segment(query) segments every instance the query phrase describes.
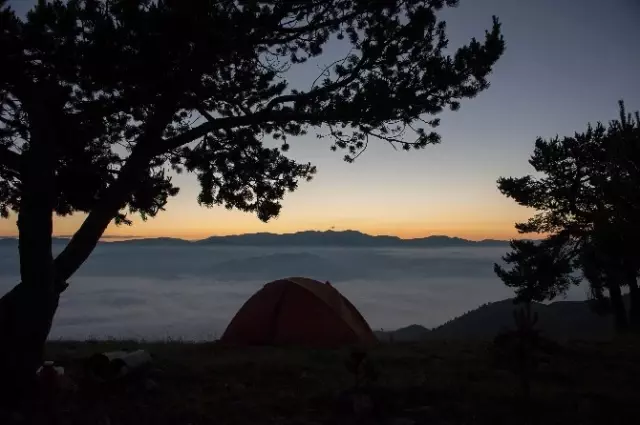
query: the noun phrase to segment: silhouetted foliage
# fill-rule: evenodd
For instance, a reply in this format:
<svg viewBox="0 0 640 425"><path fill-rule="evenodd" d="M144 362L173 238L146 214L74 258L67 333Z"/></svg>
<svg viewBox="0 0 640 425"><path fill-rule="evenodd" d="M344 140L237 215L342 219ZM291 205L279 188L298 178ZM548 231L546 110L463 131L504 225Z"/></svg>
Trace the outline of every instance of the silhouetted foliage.
<svg viewBox="0 0 640 425"><path fill-rule="evenodd" d="M494 264L494 271L507 287L514 288L516 296L515 302L523 302L528 303L535 301L539 302L553 299L558 295L565 292L572 285L579 285L580 279L570 275L572 271L571 257L567 256L563 245L555 237L539 242L524 240L511 240L510 245L512 251L502 257L503 261L513 267L507 270L498 264Z"/></svg>
<svg viewBox="0 0 640 425"><path fill-rule="evenodd" d="M257 212L264 221L278 214L280 197L301 178L309 178L315 169L307 164L297 164L281 154L288 149L288 137L303 135L310 127L327 126L334 148L348 149L348 161L365 149L370 136L409 148L440 142L438 135L425 129L438 126L438 120L424 121L420 116L437 114L445 108L458 109L460 99L474 96L488 86L486 77L504 49L497 20L483 45L474 40L450 58L442 53L447 44L444 22L436 20L435 12L444 6L444 1L378 2L341 1L275 2L199 1L194 2L137 0L129 1L70 0L39 4L23 23L4 8L3 60L6 75L3 82L3 147L7 157L2 162L2 170L16 179L3 178L2 212L19 209L20 192L17 186L19 155L28 150L34 118L28 114L29 103L47 97L46 111L55 113L55 132L47 135L57 148L55 212L63 215L78 211L91 211L102 194L120 175L125 162L136 152L145 157L143 178L122 204L116 219L127 224L127 213L138 213L144 218L155 215L176 192L166 172L168 167L195 172L201 184L200 203ZM322 54L324 45L336 37L354 48L345 59L329 66L308 91L291 88L283 77L288 69ZM264 148L264 138L279 141L280 149ZM400 134L413 129L417 137L409 141ZM205 124L192 125L197 118Z"/></svg>
<svg viewBox="0 0 640 425"><path fill-rule="evenodd" d="M627 286L631 294L631 322L640 326L640 291L636 280L640 269L640 249L637 243L640 233L640 194L637 189L640 184L640 116L637 112L633 116L625 111L624 104L620 101L620 117L605 126L601 123L571 137L536 140L534 152L529 162L541 177L499 178L498 186L502 193L524 206L535 208L539 212L526 222L517 224L516 228L522 233L544 233L564 245L563 256L572 258L573 267L580 269L590 283L593 302L598 311L605 312L609 306L613 308L619 328L626 328L626 316L620 287ZM611 300L610 304L606 299L605 288Z"/></svg>
<svg viewBox="0 0 640 425"><path fill-rule="evenodd" d="M536 355L540 345L540 331L535 328L538 321L538 314L532 311L532 303L553 299L559 294L565 292L570 286L579 284L580 280L570 274L572 270L572 258L567 255L563 240L557 237L552 237L543 241L513 240L509 243L512 250L501 258L512 267L508 270L494 263L494 271L507 287L514 288L516 295L513 303L525 305L513 311L515 330L502 333L496 338L496 346L503 348L508 348L515 360L515 370L520 378L523 398L527 408L530 399L532 375L536 367Z"/></svg>
<svg viewBox="0 0 640 425"><path fill-rule="evenodd" d="M318 128L318 137L332 140L331 149L344 149L349 163L366 150L370 140L376 139L408 150L439 142L437 114L446 109L457 110L462 99L471 98L488 87L487 78L505 48L497 18L481 43L475 39L449 56L445 25L436 15L445 6L457 6L457 0L397 0L377 2L357 0L262 1L220 0L97 0L39 1L25 19L18 19L4 0L0 0L0 212L4 217L12 210L18 213L22 283L0 301L0 331L21 341L13 346L13 360L0 360L1 365L23 361L21 353L39 351L67 280L87 259L109 223L128 224L133 213L144 219L155 216L177 192L168 171L194 173L200 183L199 204L254 212L264 222L278 215L284 194L314 175L315 167L285 157L290 139ZM327 65L308 90L290 86L287 70L322 56L329 43L344 44L348 56ZM84 211L88 216L64 250L53 261L51 253L52 211L61 216ZM43 314L37 315L18 306L31 305ZM43 302L39 308L29 302L33 297ZM38 360L32 356L28 362L31 369Z"/></svg>

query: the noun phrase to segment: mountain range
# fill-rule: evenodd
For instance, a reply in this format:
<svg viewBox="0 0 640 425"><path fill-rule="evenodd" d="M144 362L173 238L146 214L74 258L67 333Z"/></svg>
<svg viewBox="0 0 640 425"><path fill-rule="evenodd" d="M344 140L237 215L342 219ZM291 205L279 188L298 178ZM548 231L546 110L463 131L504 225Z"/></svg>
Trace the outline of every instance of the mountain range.
<svg viewBox="0 0 640 425"><path fill-rule="evenodd" d="M518 306L514 304L513 299L506 299L500 301L488 303L477 308L432 329L417 325L413 325L393 331L381 331L375 332L381 341L412 342L428 340L489 340L495 337L501 331L514 328L514 321L513 312ZM588 301L558 301L547 304L534 303L531 310L539 315L536 327L545 336L558 340L605 340L611 338L614 334L613 320L611 316L597 314L591 309ZM629 299L627 294L624 301L629 306Z"/></svg>
<svg viewBox="0 0 640 425"><path fill-rule="evenodd" d="M478 241L474 241L456 237L442 236L438 235L420 238L405 239L395 236L375 236L352 230L342 231L333 231L304 231L286 234L262 233L245 234L224 236L214 236L199 240L192 241L176 238L163 237L159 238L140 238L116 241L102 241L101 244L134 246L140 245L149 246L321 246L344 247L396 247L400 248L411 247L417 248L462 247L470 247L505 246L509 241L487 239ZM0 238L0 246L12 245L17 244L17 238ZM64 244L68 243L68 238L57 237L53 239L54 244Z"/></svg>

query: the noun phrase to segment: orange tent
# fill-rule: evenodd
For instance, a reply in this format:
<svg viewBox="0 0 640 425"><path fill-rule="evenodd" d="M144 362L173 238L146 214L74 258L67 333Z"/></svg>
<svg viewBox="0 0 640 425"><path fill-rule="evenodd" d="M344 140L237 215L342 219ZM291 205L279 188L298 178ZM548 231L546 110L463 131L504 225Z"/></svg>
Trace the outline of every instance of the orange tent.
<svg viewBox="0 0 640 425"><path fill-rule="evenodd" d="M294 345L312 347L333 347L347 345L374 345L377 340L367 322L352 304L329 283L323 283L310 279L298 277L293 277L268 283L248 300L244 304L236 314L221 337L221 342L236 345Z"/></svg>

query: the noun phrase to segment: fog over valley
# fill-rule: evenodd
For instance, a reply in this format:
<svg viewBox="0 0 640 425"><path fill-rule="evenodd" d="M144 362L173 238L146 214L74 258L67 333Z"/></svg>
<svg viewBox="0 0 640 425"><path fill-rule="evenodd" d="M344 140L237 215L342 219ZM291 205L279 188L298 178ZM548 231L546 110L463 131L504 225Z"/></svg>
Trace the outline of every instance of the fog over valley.
<svg viewBox="0 0 640 425"><path fill-rule="evenodd" d="M89 259L70 281L70 286L61 299L61 307L55 319L51 338L75 339L117 337L152 339L213 339L220 336L235 313L251 295L269 281L289 276L304 276L331 283L354 303L374 329L394 329L415 323L430 327L436 326L484 303L512 297L512 292L494 275L492 266L507 250L507 246L422 248L260 247L227 247L190 244L153 246L147 245L101 243ZM0 291L6 292L20 279L17 251L11 243L0 247ZM571 290L566 299L585 300L585 289L580 287ZM64 246L55 244L56 252Z"/></svg>

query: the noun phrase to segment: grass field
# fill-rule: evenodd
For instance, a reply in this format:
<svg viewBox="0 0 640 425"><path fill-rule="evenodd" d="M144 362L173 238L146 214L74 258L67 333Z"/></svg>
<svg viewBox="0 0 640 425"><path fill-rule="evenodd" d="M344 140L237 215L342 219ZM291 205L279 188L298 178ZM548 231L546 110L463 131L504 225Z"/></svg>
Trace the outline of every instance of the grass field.
<svg viewBox="0 0 640 425"><path fill-rule="evenodd" d="M365 389L370 406L356 414L351 394L354 387L354 378L345 365L350 349L330 351L276 348L227 348L211 343L200 344L175 342L157 343L111 342L55 342L48 345L48 357L66 368L66 375L73 384L60 392L56 407L46 414L44 408L36 408L43 423L112 425L181 424L329 424L374 423L400 425L423 424L623 424L636 423L640 412L640 344L626 339L610 343L572 343L561 346L552 353L544 355L534 379L531 402L525 410L520 397L519 380L515 374L500 367L505 362L497 358L491 344L436 341L413 345L385 344L369 351L368 356L378 378ZM154 356L153 367L143 374L107 384L87 384L83 379L83 360L93 353L122 349L144 348Z"/></svg>

